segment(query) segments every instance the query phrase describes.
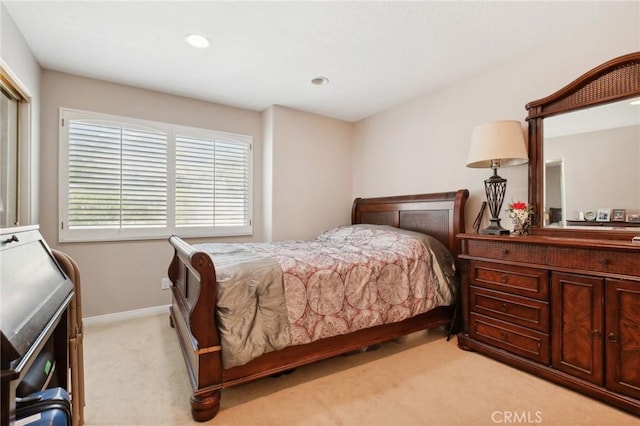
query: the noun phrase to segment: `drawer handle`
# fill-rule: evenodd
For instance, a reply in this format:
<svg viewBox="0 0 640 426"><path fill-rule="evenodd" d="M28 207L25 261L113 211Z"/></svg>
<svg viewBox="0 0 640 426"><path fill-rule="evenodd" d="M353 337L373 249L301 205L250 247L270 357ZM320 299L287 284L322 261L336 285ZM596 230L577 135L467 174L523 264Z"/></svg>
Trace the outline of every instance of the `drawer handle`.
<svg viewBox="0 0 640 426"><path fill-rule="evenodd" d="M506 332L502 332L500 333L502 340L505 340L506 342L508 334Z"/></svg>
<svg viewBox="0 0 640 426"><path fill-rule="evenodd" d="M509 250L507 249L502 249L502 255L505 256L509 254Z"/></svg>
<svg viewBox="0 0 640 426"><path fill-rule="evenodd" d="M608 340L613 343L616 343L617 341L617 337L614 333L610 333L608 336Z"/></svg>
<svg viewBox="0 0 640 426"><path fill-rule="evenodd" d="M593 339L600 339L602 335L602 333L598 330L597 329L592 332Z"/></svg>
<svg viewBox="0 0 640 426"><path fill-rule="evenodd" d="M19 241L18 237L14 234L11 238L6 239L1 242L4 244L8 244L14 242L19 242Z"/></svg>
<svg viewBox="0 0 640 426"><path fill-rule="evenodd" d="M501 279L502 284L503 283L507 283L508 281L508 276L505 274L503 274L500 279Z"/></svg>
<svg viewBox="0 0 640 426"><path fill-rule="evenodd" d="M599 258L599 263L604 266L608 264L608 260L605 258L601 258L600 260Z"/></svg>
<svg viewBox="0 0 640 426"><path fill-rule="evenodd" d="M507 304L503 302L501 308L501 309L503 312L507 312L508 308L508 305Z"/></svg>

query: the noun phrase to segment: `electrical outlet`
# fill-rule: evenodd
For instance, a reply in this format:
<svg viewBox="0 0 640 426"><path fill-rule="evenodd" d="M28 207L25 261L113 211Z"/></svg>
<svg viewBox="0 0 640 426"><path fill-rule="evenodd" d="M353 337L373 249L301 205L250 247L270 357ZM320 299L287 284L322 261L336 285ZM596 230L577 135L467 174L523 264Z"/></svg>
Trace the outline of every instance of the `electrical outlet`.
<svg viewBox="0 0 640 426"><path fill-rule="evenodd" d="M164 290L166 290L170 288L172 283L171 284L171 280L168 278L162 278L161 283L161 288Z"/></svg>

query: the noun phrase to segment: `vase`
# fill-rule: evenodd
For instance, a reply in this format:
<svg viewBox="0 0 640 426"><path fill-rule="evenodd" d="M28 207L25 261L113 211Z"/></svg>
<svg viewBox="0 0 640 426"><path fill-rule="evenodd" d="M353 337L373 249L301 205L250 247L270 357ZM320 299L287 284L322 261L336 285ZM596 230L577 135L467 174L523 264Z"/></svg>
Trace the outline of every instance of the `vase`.
<svg viewBox="0 0 640 426"><path fill-rule="evenodd" d="M529 225L530 223L528 218L523 220L517 217L513 219L514 227L512 233L512 235L517 236L524 236L528 235L529 229Z"/></svg>

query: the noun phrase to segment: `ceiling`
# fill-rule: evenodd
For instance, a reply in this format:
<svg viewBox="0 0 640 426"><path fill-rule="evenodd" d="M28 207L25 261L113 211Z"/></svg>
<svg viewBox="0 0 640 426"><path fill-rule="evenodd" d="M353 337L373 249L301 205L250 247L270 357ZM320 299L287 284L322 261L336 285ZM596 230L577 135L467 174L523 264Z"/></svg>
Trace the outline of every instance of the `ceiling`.
<svg viewBox="0 0 640 426"><path fill-rule="evenodd" d="M378 1L374 2L240 1L104 1L3 1L1 1L19 28L42 68L259 111L279 105L350 121L356 121L525 53L606 21L612 9L631 6L631 2L540 2ZM199 32L213 43L209 49L196 49L185 44L185 35ZM319 76L328 77L329 85L313 86L309 80Z"/></svg>

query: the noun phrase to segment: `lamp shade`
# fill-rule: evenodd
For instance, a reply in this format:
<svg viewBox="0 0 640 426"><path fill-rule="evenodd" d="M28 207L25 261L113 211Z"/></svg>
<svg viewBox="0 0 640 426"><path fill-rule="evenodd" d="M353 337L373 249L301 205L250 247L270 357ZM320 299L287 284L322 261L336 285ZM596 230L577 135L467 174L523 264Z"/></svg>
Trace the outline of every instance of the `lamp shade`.
<svg viewBox="0 0 640 426"><path fill-rule="evenodd" d="M491 168L497 159L500 166L513 166L523 164L528 162L528 157L523 136L520 122L516 121L505 120L491 122L480 125L474 128L467 161L467 167L474 168Z"/></svg>

